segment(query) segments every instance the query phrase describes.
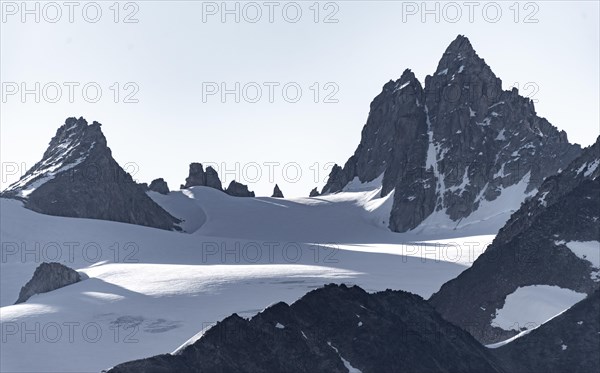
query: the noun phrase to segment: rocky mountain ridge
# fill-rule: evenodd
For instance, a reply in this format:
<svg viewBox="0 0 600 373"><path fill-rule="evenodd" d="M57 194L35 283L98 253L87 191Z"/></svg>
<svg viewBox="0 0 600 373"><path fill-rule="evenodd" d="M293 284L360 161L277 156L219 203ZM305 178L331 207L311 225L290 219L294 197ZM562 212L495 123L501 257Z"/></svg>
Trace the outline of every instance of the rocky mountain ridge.
<svg viewBox="0 0 600 373"><path fill-rule="evenodd" d="M88 123L84 118L67 118L64 125L60 126L40 161L31 168L15 183L2 192L1 197L20 199L28 209L45 214L59 216L108 220L141 225L168 230L179 230L179 220L168 213L148 197L144 191L114 159L98 122Z"/></svg>
<svg viewBox="0 0 600 373"><path fill-rule="evenodd" d="M108 371L112 373L137 372L304 372L358 372L367 373L400 371L409 372L504 372L500 365L487 349L476 342L470 335L442 319L423 299L410 293L392 290L370 294L358 287L332 284L312 291L291 305L281 302L269 307L249 320L244 319L235 314L219 322L203 334L199 339L172 355L167 354L121 364Z"/></svg>
<svg viewBox="0 0 600 373"><path fill-rule="evenodd" d="M466 37L459 35L449 46L442 57L435 72L426 78L424 88L410 70L405 70L399 80L386 83L382 91L371 103L369 115L361 135L361 141L356 150L343 167L334 166L322 193L341 192L350 181L370 182L383 175L381 197L395 190L389 226L392 231L403 232L414 229L435 213L445 215L449 222L458 222L478 209L483 202L495 200L508 188L519 183L526 183L521 201L540 186L543 179L565 168L581 151L580 146L570 144L564 131L559 131L543 118L537 116L532 101L519 95L516 88L506 91L502 90L502 82L476 53Z"/></svg>
<svg viewBox="0 0 600 373"><path fill-rule="evenodd" d="M600 136L594 145L589 147L562 172L545 179L536 195L524 202L500 231L486 251L467 269L456 278L446 283L429 300L446 319L468 330L483 343L495 343L518 333L514 330L505 330L493 324L495 312L504 306L506 298L520 287L543 285L556 286L582 293L591 294L600 287L600 263L594 263L594 249L596 256L600 251Z"/></svg>

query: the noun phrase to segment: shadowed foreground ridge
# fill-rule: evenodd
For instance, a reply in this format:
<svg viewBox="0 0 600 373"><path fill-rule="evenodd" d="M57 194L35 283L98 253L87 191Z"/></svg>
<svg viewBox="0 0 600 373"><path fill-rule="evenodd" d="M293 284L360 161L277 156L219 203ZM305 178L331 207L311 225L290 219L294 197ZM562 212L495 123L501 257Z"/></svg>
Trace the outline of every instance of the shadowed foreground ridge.
<svg viewBox="0 0 600 373"><path fill-rule="evenodd" d="M503 372L494 357L470 335L442 319L429 304L420 297L403 291L387 291L370 294L356 286L335 285L331 284L310 292L291 305L279 302L248 320L233 314L212 327L197 341L181 350L175 355L167 354L121 364L111 369L110 373L142 372L324 372L343 373L360 371L364 373L397 372Z"/></svg>

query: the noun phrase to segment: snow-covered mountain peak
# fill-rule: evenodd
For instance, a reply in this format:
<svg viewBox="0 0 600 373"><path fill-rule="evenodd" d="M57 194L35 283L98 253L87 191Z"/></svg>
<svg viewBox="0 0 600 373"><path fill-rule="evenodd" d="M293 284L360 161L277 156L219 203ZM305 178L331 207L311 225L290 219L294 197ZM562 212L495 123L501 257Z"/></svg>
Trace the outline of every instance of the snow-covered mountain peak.
<svg viewBox="0 0 600 373"><path fill-rule="evenodd" d="M170 215L146 195L144 190L120 166L113 158L106 139L101 130L101 124L97 122L90 124L83 118L69 118L57 130L41 160L31 168L15 183L2 193L1 197L19 199L25 202L25 207L35 211L51 215L100 219L124 222L166 229L176 229L176 224L180 221Z"/></svg>
<svg viewBox="0 0 600 373"><path fill-rule="evenodd" d="M519 96L517 89L504 91L500 80L476 53L468 39L459 35L445 51L434 74L426 76L424 88L409 69L405 70L400 79L386 84L380 94L372 101L368 118L362 132L361 141L356 150L343 167L334 166L322 193L341 192L347 184L356 178L361 182L370 182L383 175L381 196L396 190L389 226L394 231L403 232L415 229L431 216L426 225L430 228L457 227L463 219L472 217L474 212L503 195L512 202L504 206L501 219L494 210L478 215L478 222L497 218L496 229L500 228L522 201L539 187L544 178L566 167L581 151L580 147L569 143L565 133L558 130L542 117L538 117L530 99ZM514 187L526 181L523 190L519 195L514 195Z"/></svg>
<svg viewBox="0 0 600 373"><path fill-rule="evenodd" d="M72 169L87 159L92 151L107 151L110 155L110 151L106 146L106 140L100 129L101 123L95 122L90 126L82 116L78 119L71 117L57 130L41 160L37 163L19 180L11 185L3 192L3 196L22 198L27 198L35 190L52 179L58 174Z"/></svg>
<svg viewBox="0 0 600 373"><path fill-rule="evenodd" d="M438 64L436 71L433 76L447 77L449 79L458 74L464 73L469 67L473 67L475 71L480 70L486 70L491 72L491 70L484 60L478 56L468 38L462 35L458 35L456 39L452 41L443 54Z"/></svg>
<svg viewBox="0 0 600 373"><path fill-rule="evenodd" d="M58 128L56 134L50 143L50 147L48 151L52 150L52 147L60 147L66 143L70 143L74 140L78 140L80 145L84 145L98 142L106 147L106 139L101 130L101 124L95 121L90 125L82 116L78 119L71 117L66 119L65 124Z"/></svg>

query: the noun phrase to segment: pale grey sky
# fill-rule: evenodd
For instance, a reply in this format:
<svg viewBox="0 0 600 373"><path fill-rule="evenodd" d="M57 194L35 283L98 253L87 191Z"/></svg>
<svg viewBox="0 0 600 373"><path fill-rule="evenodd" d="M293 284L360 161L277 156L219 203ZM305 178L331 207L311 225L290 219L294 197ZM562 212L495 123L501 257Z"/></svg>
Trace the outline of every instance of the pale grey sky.
<svg viewBox="0 0 600 373"><path fill-rule="evenodd" d="M567 133L571 141L587 146L599 135L599 9L597 1L505 2L428 2L425 13L420 2L383 1L285 2L227 2L231 15L223 11L222 2L164 1L106 2L76 2L71 9L63 3L29 2L30 14L22 9L21 2L2 1L0 40L0 76L2 83L0 153L3 168L2 189L20 176L7 171L16 163L25 170L39 160L51 137L69 115L101 122L114 156L141 182L164 176L172 190L184 182L190 162L214 163L227 174L224 180L239 179L260 195L270 195L275 181L287 196L307 195L314 186L322 187L331 162L344 163L356 147L372 101L386 81L399 78L405 68L411 68L421 81L434 71L445 48L459 34L464 34L501 79L506 90L516 83L522 94L537 100L536 112ZM240 103L235 103L235 94L227 94L223 103L219 93L209 96L210 89L234 89L239 81ZM34 89L37 81L40 85L40 103L32 93L21 98L22 88ZM94 102L96 88L101 88L102 96ZM73 90L73 102L69 102L69 85ZM56 87L61 88L62 98L56 98ZM263 94L257 98L257 86ZM296 99L297 88L303 93Z"/></svg>

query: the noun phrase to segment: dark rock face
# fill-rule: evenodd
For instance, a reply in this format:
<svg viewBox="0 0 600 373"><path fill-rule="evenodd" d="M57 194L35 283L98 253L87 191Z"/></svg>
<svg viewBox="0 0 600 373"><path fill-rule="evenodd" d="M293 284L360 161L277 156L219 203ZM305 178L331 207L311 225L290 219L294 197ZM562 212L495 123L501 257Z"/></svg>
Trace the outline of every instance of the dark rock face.
<svg viewBox="0 0 600 373"><path fill-rule="evenodd" d="M219 178L218 174L216 170L210 166L208 166L206 170L206 186L209 187L220 190L222 190L222 184Z"/></svg>
<svg viewBox="0 0 600 373"><path fill-rule="evenodd" d="M561 172L547 178L539 188L536 197L526 201L521 207L499 232L496 238L502 242L507 242L524 231L530 228L534 223L538 214L544 212L546 207L551 205L571 192L585 181L597 179L600 175L600 135L594 144L584 150L580 156Z"/></svg>
<svg viewBox="0 0 600 373"><path fill-rule="evenodd" d="M210 166L208 166L205 172L202 163L191 163L189 167L189 175L186 179L186 183L182 187L182 189L187 188L194 186L205 186L213 188L218 190L222 190L222 184L219 178L218 174L216 170Z"/></svg>
<svg viewBox="0 0 600 373"><path fill-rule="evenodd" d="M116 366L109 371L115 373L146 371L155 372L349 372L349 365L365 373L396 372L502 372L499 362L467 333L445 321L419 296L400 291L388 291L370 294L355 286L350 288L343 285L328 285L306 295L291 305L280 303L270 307L249 320L243 319L235 314L218 323L204 334L201 339L186 347L176 355L161 355Z"/></svg>
<svg viewBox="0 0 600 373"><path fill-rule="evenodd" d="M85 119L68 118L63 126L59 128L50 143L41 161L36 164L19 180L2 193L2 197L22 199L26 208L49 215L98 219L129 223L169 230L177 229L178 220L170 215L147 196L142 188L119 165L113 158L101 129L101 124L94 121L90 126Z"/></svg>
<svg viewBox="0 0 600 373"><path fill-rule="evenodd" d="M226 194L237 197L255 197L255 195L253 191L249 191L248 186L245 185L237 182L234 179L229 185L225 191Z"/></svg>
<svg viewBox="0 0 600 373"><path fill-rule="evenodd" d="M150 183L148 189L156 192L167 195L170 191L167 183L163 178L159 178L154 180Z"/></svg>
<svg viewBox="0 0 600 373"><path fill-rule="evenodd" d="M189 175L183 188L188 188L192 186L206 186L206 175L204 171L203 167L201 163L191 163L189 167Z"/></svg>
<svg viewBox="0 0 600 373"><path fill-rule="evenodd" d="M495 343L511 337L517 331L507 331L490 325L495 316L494 311L503 307L506 297L521 287L533 285L552 285L590 294L600 287L600 279L594 274L599 268L593 268L590 262L575 255L565 244L570 241L600 241L600 154L600 137L594 145L588 148L562 172L545 180L534 197L526 201L501 230L487 250L474 262L473 266L442 286L429 300L447 320L468 330L483 343Z"/></svg>
<svg viewBox="0 0 600 373"><path fill-rule="evenodd" d="M72 284L82 280L80 274L76 271L59 263L46 263L44 262L37 267L31 279L21 289L18 299L14 304L25 303L32 295L49 292Z"/></svg>
<svg viewBox="0 0 600 373"><path fill-rule="evenodd" d="M600 309L600 293L597 291L562 314L547 322L538 328L510 343L491 351L503 361L508 371L516 373L536 373L540 372L555 373L562 373L567 372L578 373L597 372L600 367Z"/></svg>
<svg viewBox="0 0 600 373"><path fill-rule="evenodd" d="M390 220L390 229L401 233L413 229L435 211L444 212L452 221L458 221L479 208L481 202L495 200L504 189L519 182L527 176L527 193L539 187L544 178L565 167L580 154L580 147L569 143L565 133L559 131L544 119L537 116L532 101L519 95L517 90L502 91L501 81L475 52L467 38L460 36L447 48L434 74L426 77L424 89L410 70L406 70L398 81L385 83L382 93L372 101L367 122L362 131L361 141L354 154L342 168L337 165L333 167L323 193L339 192L355 177L362 182L370 182L382 175L382 196L395 189L394 200Z"/></svg>
<svg viewBox="0 0 600 373"><path fill-rule="evenodd" d="M274 198L284 198L284 196L282 192L278 186L277 183L274 188L274 190L272 196Z"/></svg>
<svg viewBox="0 0 600 373"><path fill-rule="evenodd" d="M316 197L320 195L320 194L317 189L316 187L310 191L309 196L310 197Z"/></svg>
<svg viewBox="0 0 600 373"><path fill-rule="evenodd" d="M255 197L254 192L248 190L246 185L233 181L229 185L224 191L222 188L222 184L216 170L210 166L207 167L205 172L202 164L198 163L190 163L189 175L186 179L185 185L181 185L182 189L194 186L204 186L223 191L227 194L238 197Z"/></svg>

